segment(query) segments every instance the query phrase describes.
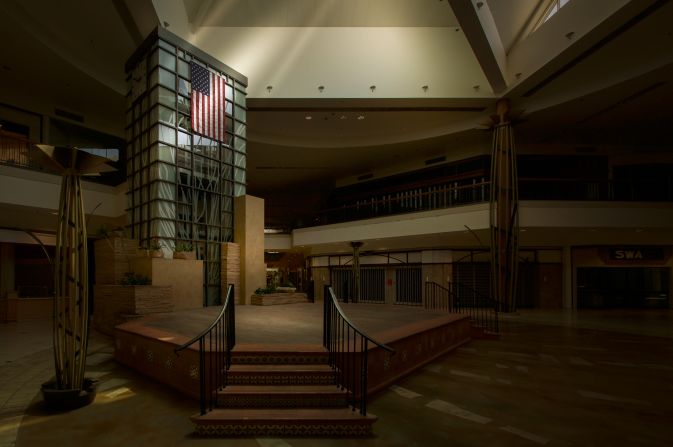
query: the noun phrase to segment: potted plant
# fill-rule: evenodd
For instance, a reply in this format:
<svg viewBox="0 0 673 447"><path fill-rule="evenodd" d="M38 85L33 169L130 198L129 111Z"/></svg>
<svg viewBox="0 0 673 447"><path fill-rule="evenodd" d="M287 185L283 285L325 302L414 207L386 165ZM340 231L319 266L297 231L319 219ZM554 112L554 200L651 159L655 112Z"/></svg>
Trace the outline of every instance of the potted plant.
<svg viewBox="0 0 673 447"><path fill-rule="evenodd" d="M187 242L177 242L173 254L173 259L179 259L194 260L196 259L196 255L191 244Z"/></svg>
<svg viewBox="0 0 673 447"><path fill-rule="evenodd" d="M126 272L122 281L122 285L150 285L151 282L149 278L145 276L137 274L134 272Z"/></svg>
<svg viewBox="0 0 673 447"><path fill-rule="evenodd" d="M153 238L150 240L149 249L149 254L151 258L163 258L164 254L162 249L163 247L158 238Z"/></svg>

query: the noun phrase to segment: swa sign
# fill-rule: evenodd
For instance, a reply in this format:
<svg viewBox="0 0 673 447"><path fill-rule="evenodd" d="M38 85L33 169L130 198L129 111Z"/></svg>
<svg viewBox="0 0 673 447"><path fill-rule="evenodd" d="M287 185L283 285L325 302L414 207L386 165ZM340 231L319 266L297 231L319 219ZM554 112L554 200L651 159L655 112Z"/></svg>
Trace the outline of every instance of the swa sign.
<svg viewBox="0 0 673 447"><path fill-rule="evenodd" d="M643 261L664 260L664 253L662 247L621 247L610 249L609 254L610 260L619 261Z"/></svg>

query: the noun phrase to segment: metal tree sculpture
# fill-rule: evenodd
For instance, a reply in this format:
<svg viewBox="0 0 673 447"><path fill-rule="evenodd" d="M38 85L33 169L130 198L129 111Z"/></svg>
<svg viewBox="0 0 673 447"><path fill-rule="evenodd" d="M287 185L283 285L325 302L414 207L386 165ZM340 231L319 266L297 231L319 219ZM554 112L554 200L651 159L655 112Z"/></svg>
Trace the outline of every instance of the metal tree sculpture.
<svg viewBox="0 0 673 447"><path fill-rule="evenodd" d="M89 288L87 242L87 233L81 185L81 175L93 175L103 172L115 171L114 168L106 164L110 160L76 148L37 145L62 172L62 182L58 215L55 264L55 291L53 321L53 338L56 384L58 390L73 390L82 389L85 368L88 339L88 292Z"/></svg>
<svg viewBox="0 0 673 447"><path fill-rule="evenodd" d="M491 162L490 228L491 238L491 266L492 292L502 311L507 312L513 312L516 308L515 298L518 267L518 238L519 234L518 193L518 180L516 166L516 155L512 132L509 101L502 99L496 105L497 115L494 119L494 129Z"/></svg>

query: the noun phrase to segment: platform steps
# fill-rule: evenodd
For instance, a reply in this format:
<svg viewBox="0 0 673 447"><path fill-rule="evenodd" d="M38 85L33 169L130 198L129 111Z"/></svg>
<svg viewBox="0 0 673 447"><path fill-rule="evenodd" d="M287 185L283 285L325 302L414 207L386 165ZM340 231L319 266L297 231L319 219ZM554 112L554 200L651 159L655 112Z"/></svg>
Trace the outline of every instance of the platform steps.
<svg viewBox="0 0 673 447"><path fill-rule="evenodd" d="M236 353L228 377L229 385L217 394L217 407L204 415L192 416L197 435L208 436L365 436L372 434L372 424L378 419L373 414L361 415L347 405L347 392L336 386L332 370L327 363L327 354L309 355L293 352L281 353Z"/></svg>

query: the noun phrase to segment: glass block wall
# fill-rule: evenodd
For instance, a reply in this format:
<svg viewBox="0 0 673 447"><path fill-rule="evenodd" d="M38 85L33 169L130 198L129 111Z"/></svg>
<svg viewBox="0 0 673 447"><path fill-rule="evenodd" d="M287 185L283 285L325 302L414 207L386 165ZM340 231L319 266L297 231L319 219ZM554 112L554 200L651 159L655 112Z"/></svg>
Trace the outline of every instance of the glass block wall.
<svg viewBox="0 0 673 447"><path fill-rule="evenodd" d="M167 252L173 251L177 244L192 246L198 259L204 260L204 306L220 303L220 243L233 241L233 197L245 194L246 182L246 93L247 79L243 76L164 29L159 28L147 39L128 61L126 67L128 87L126 121L128 202L127 215L131 237L139 240L141 246L148 246L151 239L157 238ZM190 65L193 61L226 78L225 100L225 138L220 142L207 138L192 131L190 123L190 98L191 94Z"/></svg>

